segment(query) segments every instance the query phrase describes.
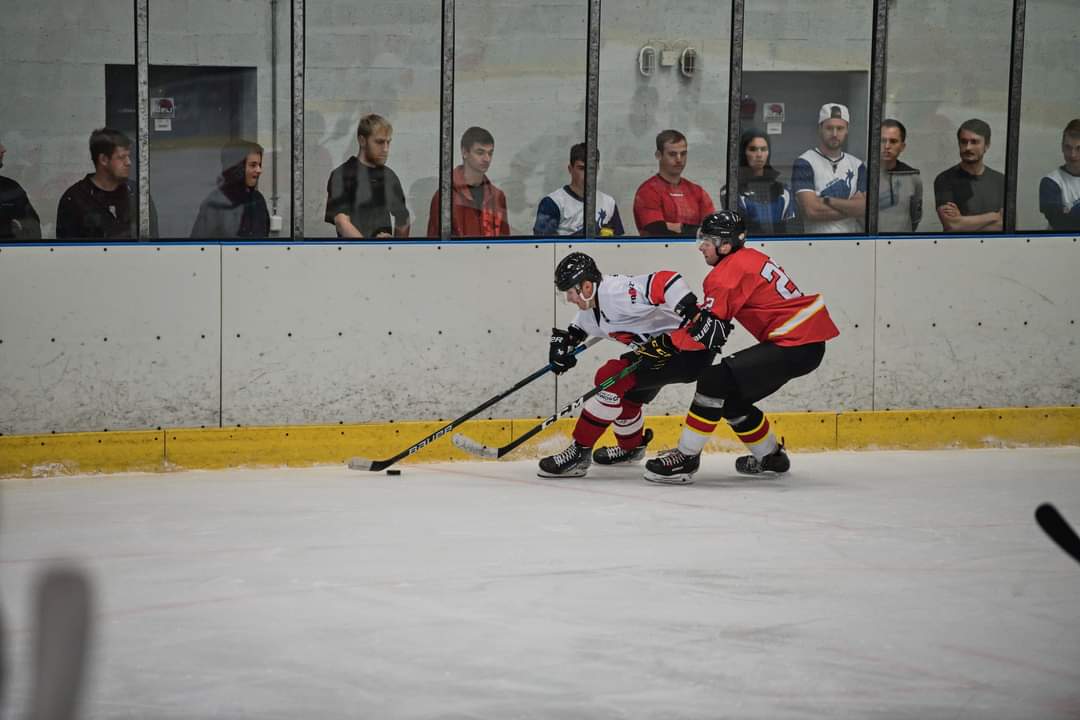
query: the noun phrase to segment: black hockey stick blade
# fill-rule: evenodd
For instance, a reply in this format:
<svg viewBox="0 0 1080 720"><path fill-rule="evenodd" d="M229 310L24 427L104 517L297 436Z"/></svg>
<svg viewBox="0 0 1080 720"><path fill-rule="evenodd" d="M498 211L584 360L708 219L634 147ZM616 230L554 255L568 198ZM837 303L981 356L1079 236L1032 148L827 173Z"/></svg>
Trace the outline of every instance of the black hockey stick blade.
<svg viewBox="0 0 1080 720"><path fill-rule="evenodd" d="M641 359L632 363L618 373L609 377L601 383L542 421L525 433L507 444L498 448L493 448L482 444L460 433L454 435L452 439L453 444L462 450L486 459L498 459L512 451L554 423L562 416L569 413L600 392L606 389L631 373L641 364Z"/></svg>
<svg viewBox="0 0 1080 720"><path fill-rule="evenodd" d="M372 460L361 457L353 457L348 462L349 469L378 472L417 452L483 411L553 370L553 366L550 363L519 381L511 387L489 399L477 407L450 422L392 457L381 460ZM586 342L578 347L572 352L575 356L599 342L601 338L591 338Z"/></svg>
<svg viewBox="0 0 1080 720"><path fill-rule="evenodd" d="M1050 502L1039 505L1035 512L1036 521L1045 532L1058 546L1075 560L1080 563L1080 538L1058 510Z"/></svg>
<svg viewBox="0 0 1080 720"><path fill-rule="evenodd" d="M91 631L92 599L90 582L83 572L73 567L59 567L48 570L38 583L34 658L35 674L30 705L29 717L33 720L72 720L78 716L79 697L86 671Z"/></svg>

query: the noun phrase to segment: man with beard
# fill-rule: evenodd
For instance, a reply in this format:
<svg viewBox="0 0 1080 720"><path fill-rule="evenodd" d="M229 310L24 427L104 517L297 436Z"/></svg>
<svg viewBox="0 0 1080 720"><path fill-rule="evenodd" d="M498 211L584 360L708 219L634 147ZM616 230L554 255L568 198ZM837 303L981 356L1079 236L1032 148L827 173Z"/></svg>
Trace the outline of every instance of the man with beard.
<svg viewBox="0 0 1080 720"><path fill-rule="evenodd" d="M934 181L935 203L938 214L945 232L986 232L1001 231L1003 227L1003 203L1005 191L1005 175L986 166L983 159L990 145L991 129L987 123L979 119L970 119L961 124L957 134L961 162L939 174Z"/></svg>
<svg viewBox="0 0 1080 720"><path fill-rule="evenodd" d="M849 132L850 114L846 106L836 103L827 103L819 109L818 124L819 144L806 151L796 159L792 169L792 184L807 234L860 233L865 211L867 183L866 168L860 159L844 152L843 147Z"/></svg>
<svg viewBox="0 0 1080 720"><path fill-rule="evenodd" d="M408 237L410 233L410 216L400 181L395 173L386 164L389 156L393 130L388 120L376 114L368 114L361 118L357 131L359 152L333 171L328 179L325 221L335 226L338 236L345 238L375 238Z"/></svg>
<svg viewBox="0 0 1080 720"><path fill-rule="evenodd" d="M138 198L135 186L130 182L131 158L131 140L120 131L107 127L93 131L90 137L89 146L94 171L64 191L58 204L57 214L56 237L61 240L134 240L138 238ZM157 220L155 210L151 201L150 237L157 237Z"/></svg>
<svg viewBox="0 0 1080 720"><path fill-rule="evenodd" d="M218 182L218 188L203 201L191 232L191 237L199 239L239 238L264 238L269 236L269 213L265 199L257 189L257 184L262 171L263 148L259 144L241 140L227 144L221 152L222 173Z"/></svg>

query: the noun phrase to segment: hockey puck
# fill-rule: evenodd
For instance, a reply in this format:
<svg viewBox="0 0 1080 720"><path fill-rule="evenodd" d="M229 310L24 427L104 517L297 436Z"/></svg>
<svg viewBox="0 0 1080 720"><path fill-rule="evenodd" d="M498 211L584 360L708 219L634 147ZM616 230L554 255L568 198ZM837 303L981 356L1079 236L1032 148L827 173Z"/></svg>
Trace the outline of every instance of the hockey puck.
<svg viewBox="0 0 1080 720"><path fill-rule="evenodd" d="M395 469L390 469L386 470L386 475L396 476L401 475L401 470Z"/></svg>

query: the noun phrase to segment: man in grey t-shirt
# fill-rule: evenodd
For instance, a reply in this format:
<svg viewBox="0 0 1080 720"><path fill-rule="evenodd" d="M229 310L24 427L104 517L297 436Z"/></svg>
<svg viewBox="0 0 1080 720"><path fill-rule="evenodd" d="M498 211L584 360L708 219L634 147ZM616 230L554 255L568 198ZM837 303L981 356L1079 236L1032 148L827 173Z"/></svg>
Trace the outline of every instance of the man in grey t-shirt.
<svg viewBox="0 0 1080 720"><path fill-rule="evenodd" d="M988 124L978 118L964 121L957 133L961 162L939 174L934 182L935 200L938 215L946 232L990 232L1001 231L1003 227L1003 207L1005 188L1005 178L1003 174L984 165L983 158L990 145L991 131Z"/></svg>
<svg viewBox="0 0 1080 720"><path fill-rule="evenodd" d="M878 232L915 232L922 218L923 198L923 185L919 171L898 159L906 147L906 127L896 119L885 119L881 127L881 174L879 194Z"/></svg>

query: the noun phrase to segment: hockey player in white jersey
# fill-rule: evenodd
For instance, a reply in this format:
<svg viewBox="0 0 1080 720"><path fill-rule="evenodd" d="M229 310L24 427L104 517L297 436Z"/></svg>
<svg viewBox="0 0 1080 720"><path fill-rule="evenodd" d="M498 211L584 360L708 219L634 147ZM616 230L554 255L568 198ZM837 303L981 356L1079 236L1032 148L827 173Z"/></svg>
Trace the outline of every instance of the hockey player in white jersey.
<svg viewBox="0 0 1080 720"><path fill-rule="evenodd" d="M654 336L670 332L697 314L697 298L679 273L667 269L639 276L602 275L593 259L584 253L574 252L564 257L555 270L555 286L580 311L566 330L553 328L548 359L558 374L576 366L574 348L589 336L614 339L634 349ZM653 400L665 384L694 382L713 359L714 352L703 350L675 355L670 362L655 365L649 370L632 373L586 402L576 424L571 445L565 451L540 460L538 475L542 477L580 477L585 475L594 459L598 464L611 465L636 462L644 457L652 432L644 428L642 406ZM621 371L635 360L631 353L604 363L595 375L597 384ZM618 444L614 447L592 448L608 426L612 424Z"/></svg>

